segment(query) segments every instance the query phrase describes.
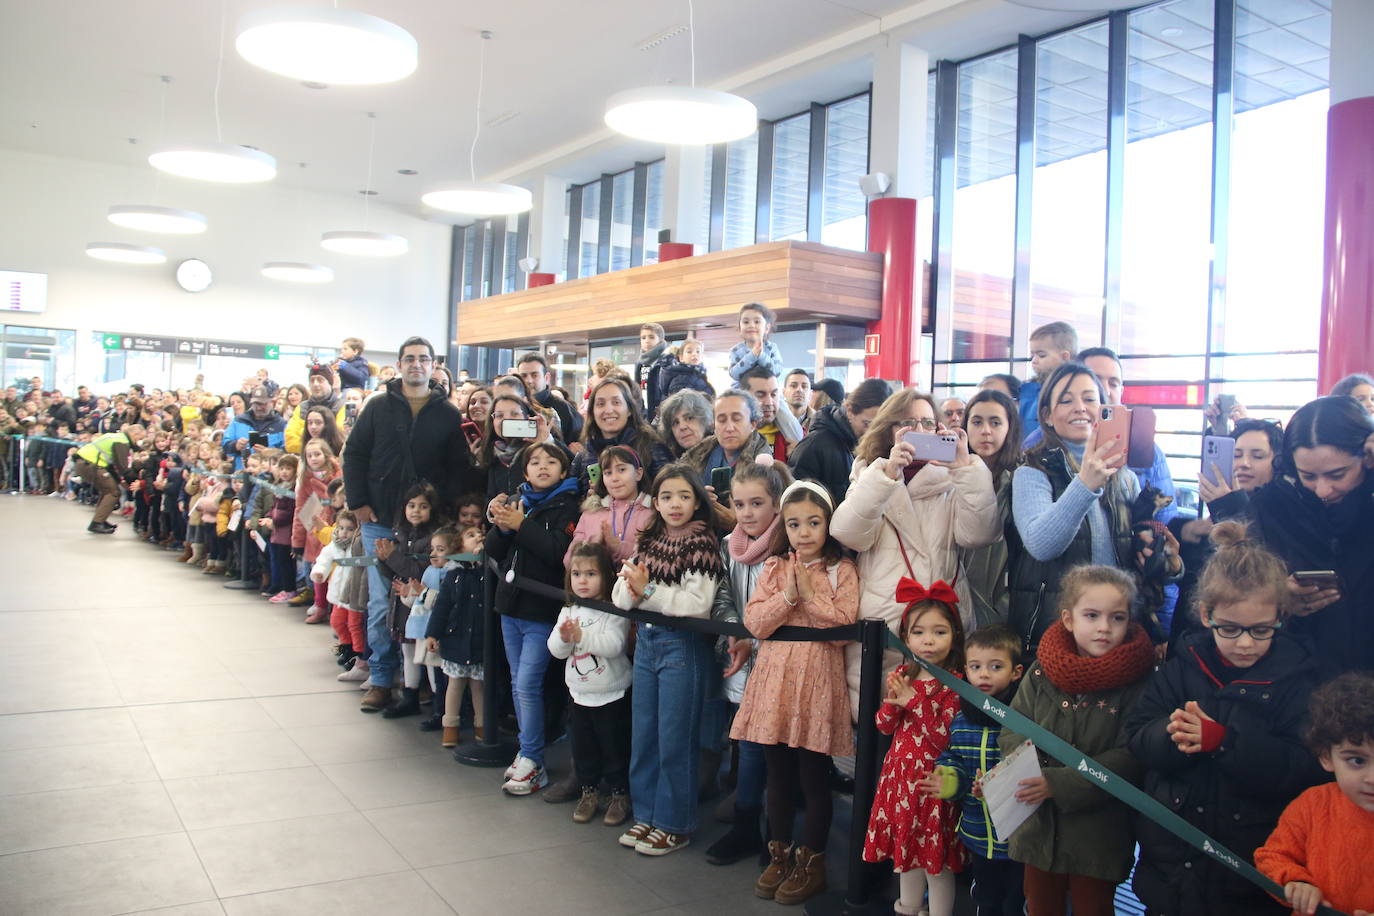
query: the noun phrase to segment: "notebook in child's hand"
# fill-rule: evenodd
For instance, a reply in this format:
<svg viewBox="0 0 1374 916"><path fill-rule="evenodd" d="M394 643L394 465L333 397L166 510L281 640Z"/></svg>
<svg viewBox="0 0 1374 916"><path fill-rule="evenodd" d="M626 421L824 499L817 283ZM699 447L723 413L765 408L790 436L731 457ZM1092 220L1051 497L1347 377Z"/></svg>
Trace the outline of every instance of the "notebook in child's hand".
<svg viewBox="0 0 1374 916"><path fill-rule="evenodd" d="M308 531L314 531L317 527L315 523L318 517L323 510L323 504L316 494L311 494L299 509L299 516L303 527Z"/></svg>
<svg viewBox="0 0 1374 916"><path fill-rule="evenodd" d="M1036 750L1030 740L1026 740L982 777L982 792L997 838L1004 842L1038 808L1040 803L1029 804L1016 800L1015 795L1022 780L1038 778L1042 775Z"/></svg>

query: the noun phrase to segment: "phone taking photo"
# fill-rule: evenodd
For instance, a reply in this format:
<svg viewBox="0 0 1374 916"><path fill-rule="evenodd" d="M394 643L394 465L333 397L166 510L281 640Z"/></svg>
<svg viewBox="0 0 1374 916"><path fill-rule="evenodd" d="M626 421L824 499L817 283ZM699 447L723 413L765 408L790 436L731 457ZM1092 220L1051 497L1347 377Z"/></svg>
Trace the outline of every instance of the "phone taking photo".
<svg viewBox="0 0 1374 916"><path fill-rule="evenodd" d="M732 476L732 470L729 466L714 468L711 473L711 486L714 491L717 501L724 505L728 505L730 496Z"/></svg>
<svg viewBox="0 0 1374 916"><path fill-rule="evenodd" d="M600 482L602 472L599 463L592 463L587 466L587 474L590 487L595 488Z"/></svg>
<svg viewBox="0 0 1374 916"><path fill-rule="evenodd" d="M1131 416L1130 409L1120 405L1105 405L1100 408L1099 418L1096 429L1096 447L1111 446L1106 457L1111 458L1126 452L1130 444Z"/></svg>
<svg viewBox="0 0 1374 916"><path fill-rule="evenodd" d="M534 439L538 433L536 420L531 419L506 419L501 421L501 437L506 440L517 439Z"/></svg>
<svg viewBox="0 0 1374 916"><path fill-rule="evenodd" d="M1229 437L1208 435L1203 438L1201 475L1204 478L1216 485L1232 486L1235 440Z"/></svg>
<svg viewBox="0 0 1374 916"><path fill-rule="evenodd" d="M952 463L956 460L959 443L957 435L953 433L928 433L909 429L901 433L901 440L911 445L915 453L915 460L923 462L934 461Z"/></svg>

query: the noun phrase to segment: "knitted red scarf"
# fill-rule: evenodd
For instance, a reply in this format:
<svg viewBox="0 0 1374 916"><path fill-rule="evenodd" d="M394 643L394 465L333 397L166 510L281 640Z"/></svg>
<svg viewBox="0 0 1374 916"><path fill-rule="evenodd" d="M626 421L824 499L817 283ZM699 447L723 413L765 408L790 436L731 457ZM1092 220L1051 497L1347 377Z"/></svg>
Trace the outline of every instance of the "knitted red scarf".
<svg viewBox="0 0 1374 916"><path fill-rule="evenodd" d="M1095 658L1078 655L1071 632L1059 622L1044 633L1038 647L1038 659L1049 680L1061 690L1070 695L1090 694L1131 684L1145 676L1155 664L1154 648L1140 624L1132 624L1123 643L1103 656Z"/></svg>

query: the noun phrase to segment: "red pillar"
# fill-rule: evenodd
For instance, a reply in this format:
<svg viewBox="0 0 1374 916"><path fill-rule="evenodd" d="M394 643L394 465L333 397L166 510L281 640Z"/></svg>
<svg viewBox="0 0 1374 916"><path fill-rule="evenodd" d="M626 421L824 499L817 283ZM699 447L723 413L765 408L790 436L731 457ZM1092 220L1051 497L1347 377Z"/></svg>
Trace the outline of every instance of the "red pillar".
<svg viewBox="0 0 1374 916"><path fill-rule="evenodd" d="M533 272L528 274L527 281L527 288L533 288L548 285L553 285L556 281L556 275L552 273L540 272Z"/></svg>
<svg viewBox="0 0 1374 916"><path fill-rule="evenodd" d="M659 245L659 261L662 262L694 256L694 245L690 243L675 243L668 242Z"/></svg>
<svg viewBox="0 0 1374 916"><path fill-rule="evenodd" d="M1353 98L1331 106L1328 116L1324 282L1320 332L1319 393L1327 394L1333 384L1352 372L1370 372L1374 367L1374 153L1374 97Z"/></svg>
<svg viewBox="0 0 1374 916"><path fill-rule="evenodd" d="M881 198L870 201L868 215L868 251L883 254L883 279L880 318L868 325L866 342L865 375L871 378L898 379L909 385L916 379L919 350L915 342L917 308L915 304L920 263L916 254L916 224L917 200L908 198Z"/></svg>

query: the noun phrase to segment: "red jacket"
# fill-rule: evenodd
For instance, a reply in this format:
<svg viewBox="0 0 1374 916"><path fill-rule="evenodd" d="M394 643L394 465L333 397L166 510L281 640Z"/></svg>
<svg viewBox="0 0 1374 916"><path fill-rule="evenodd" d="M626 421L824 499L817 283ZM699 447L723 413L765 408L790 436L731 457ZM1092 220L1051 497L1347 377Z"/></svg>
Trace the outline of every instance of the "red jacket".
<svg viewBox="0 0 1374 916"><path fill-rule="evenodd" d="M298 483L296 491L295 506L291 523L291 547L304 551L304 560L313 563L323 547L316 533L317 528L329 523L332 518L332 511L327 493L328 484L341 474L336 461L332 461L322 477L306 470ZM324 509L323 513L315 520L316 530L307 530L300 517L300 512L311 495L317 496Z"/></svg>

